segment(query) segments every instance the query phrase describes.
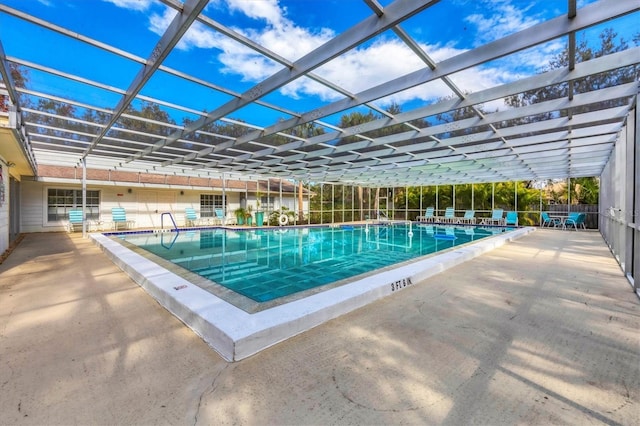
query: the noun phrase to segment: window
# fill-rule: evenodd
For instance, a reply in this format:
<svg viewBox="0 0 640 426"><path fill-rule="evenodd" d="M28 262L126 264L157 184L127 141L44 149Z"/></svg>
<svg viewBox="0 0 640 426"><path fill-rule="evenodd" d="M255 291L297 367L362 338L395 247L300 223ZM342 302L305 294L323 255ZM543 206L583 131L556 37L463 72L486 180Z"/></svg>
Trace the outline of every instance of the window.
<svg viewBox="0 0 640 426"><path fill-rule="evenodd" d="M68 189L48 189L47 212L47 222L55 222L68 220L68 211L82 209L82 190ZM99 220L100 199L98 190L86 190L86 216L87 220Z"/></svg>
<svg viewBox="0 0 640 426"><path fill-rule="evenodd" d="M270 212L274 210L274 205L275 197L271 197L263 196L261 198L261 204L259 210L266 211Z"/></svg>
<svg viewBox="0 0 640 426"><path fill-rule="evenodd" d="M200 217L215 217L215 209L222 209L226 210L226 206L223 206L223 199L222 195L202 194L200 196Z"/></svg>

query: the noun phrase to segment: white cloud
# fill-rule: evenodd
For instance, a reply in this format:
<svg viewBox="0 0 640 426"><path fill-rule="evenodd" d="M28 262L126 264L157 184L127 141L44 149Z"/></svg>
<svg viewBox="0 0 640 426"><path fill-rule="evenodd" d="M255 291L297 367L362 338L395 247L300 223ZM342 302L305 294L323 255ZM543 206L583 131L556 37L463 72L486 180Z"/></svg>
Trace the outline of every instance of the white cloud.
<svg viewBox="0 0 640 426"><path fill-rule="evenodd" d="M114 4L116 6L122 8L139 11L144 11L148 10L153 0L103 0L103 1Z"/></svg>
<svg viewBox="0 0 640 426"><path fill-rule="evenodd" d="M418 70L424 69L428 66L421 60L403 43L395 39L380 39L375 43L365 48L353 50L339 57L317 69L316 73L326 79L333 82L355 94L367 89L380 85ZM377 101L379 105L385 106L393 102L400 104L414 100L431 101L435 99L453 95L452 91L438 79L429 83L399 92ZM319 84L310 85L308 81L295 81L283 89L285 94L292 95L299 93L319 96L324 102L339 99L343 96ZM465 51L451 46L427 45L422 44L421 48L436 62L461 54ZM468 84L462 90L474 91L482 89L484 85L489 85L489 79L492 75L489 71L483 80L472 78L467 79Z"/></svg>
<svg viewBox="0 0 640 426"><path fill-rule="evenodd" d="M206 49L218 47L222 39L220 35L210 30L202 24L198 22L194 22L190 28L181 39L177 45L177 49L188 50L193 47ZM153 13L149 18L150 30L159 35L163 35L177 14L174 9L166 8L162 14Z"/></svg>
<svg viewBox="0 0 640 426"><path fill-rule="evenodd" d="M278 26L283 22L285 10L280 8L277 0L245 1L247 0L228 0L227 2L228 6L231 11L237 11L253 19L264 19L271 25Z"/></svg>
<svg viewBox="0 0 640 426"><path fill-rule="evenodd" d="M380 37L372 43L350 51L316 69L315 73L353 93L362 91L426 67L424 63L402 42L393 38ZM285 9L281 8L277 0L250 1L242 0L213 0L208 7L226 7L233 13L239 13L260 22L262 26L238 28L234 30L260 45L291 61L296 60L330 40L335 35L331 29L312 30L298 26L287 18ZM220 34L195 21L176 47L185 50L194 48L218 50L216 58L223 66L221 72L238 76L244 82L259 83L280 70L282 66L247 47ZM556 51L557 45L550 43L540 48L523 52L516 58L504 58L499 66L476 68L458 73L454 78L461 90L473 92L522 77L517 70L530 65L536 67L545 62L551 51ZM491 9L500 13L490 17L472 15L469 19L490 39L533 25L537 20L525 16L525 10L520 10L511 5L508 0L498 0ZM306 96L315 96L326 102L342 99L342 95L308 78L302 77L279 89L284 95L297 99ZM434 99L452 95L451 90L444 84L435 82L397 93L378 102L383 105L392 102L402 103L414 100L430 101ZM448 45L422 45L423 49L437 62L457 55L465 51ZM150 18L150 29L158 34L163 34L175 15L175 11L168 8L161 14L153 14Z"/></svg>
<svg viewBox="0 0 640 426"><path fill-rule="evenodd" d="M534 5L531 4L524 8L519 8L513 5L511 0L484 0L479 3L478 8L488 11L491 14L485 13L480 13L472 14L466 17L465 21L476 26L477 30L476 43L479 44L490 42L505 36L522 30L536 24L539 20L527 15L528 10Z"/></svg>

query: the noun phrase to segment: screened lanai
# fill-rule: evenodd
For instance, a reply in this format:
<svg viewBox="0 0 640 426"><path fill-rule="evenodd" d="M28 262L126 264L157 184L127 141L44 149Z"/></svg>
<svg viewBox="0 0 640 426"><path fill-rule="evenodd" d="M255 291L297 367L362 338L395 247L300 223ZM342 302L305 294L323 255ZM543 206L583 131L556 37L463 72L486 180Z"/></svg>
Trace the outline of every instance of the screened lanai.
<svg viewBox="0 0 640 426"><path fill-rule="evenodd" d="M357 197L371 201L371 191L383 189L383 198L411 187L436 187L454 191L465 186L511 182L516 200L518 183L601 177L601 197L596 222L631 278L638 245L638 149L637 112L640 5L634 1L605 0L595 1L557 0L534 6L514 2L428 1L421 0L325 2L171 0L55 2L8 0L0 3L0 65L2 106L0 116L16 149L1 151L8 174L18 181L24 177L38 177L43 167L63 167L112 173L126 172L256 182L278 179L325 188L350 188L338 216L333 204L320 211L324 221L358 220L365 210L355 206ZM409 219L433 201L421 199L417 211L395 206L391 209ZM356 191L370 191L362 198Z"/></svg>

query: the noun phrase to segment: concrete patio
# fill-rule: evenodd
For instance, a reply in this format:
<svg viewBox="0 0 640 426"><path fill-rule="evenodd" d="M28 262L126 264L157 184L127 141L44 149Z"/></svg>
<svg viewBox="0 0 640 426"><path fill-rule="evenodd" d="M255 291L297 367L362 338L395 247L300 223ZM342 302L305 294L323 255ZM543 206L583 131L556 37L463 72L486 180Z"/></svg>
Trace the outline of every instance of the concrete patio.
<svg viewBox="0 0 640 426"><path fill-rule="evenodd" d="M127 277L88 238L58 233L28 234L0 267L0 424L255 424L596 424L625 425L640 424L640 313L638 300L598 232L542 229L382 300L320 326L240 362L228 363Z"/></svg>

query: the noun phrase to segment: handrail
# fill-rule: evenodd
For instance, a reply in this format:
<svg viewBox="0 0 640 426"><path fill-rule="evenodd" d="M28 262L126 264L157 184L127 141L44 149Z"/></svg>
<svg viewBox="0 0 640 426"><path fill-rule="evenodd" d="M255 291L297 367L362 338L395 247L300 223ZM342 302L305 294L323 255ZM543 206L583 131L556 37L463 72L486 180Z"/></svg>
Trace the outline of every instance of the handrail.
<svg viewBox="0 0 640 426"><path fill-rule="evenodd" d="M179 232L179 230L171 212L164 212L162 213L161 214L161 230L164 230L164 216L167 215L168 215L171 220L172 224L173 222L174 230L177 232Z"/></svg>

